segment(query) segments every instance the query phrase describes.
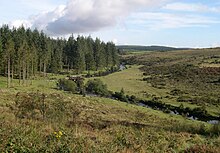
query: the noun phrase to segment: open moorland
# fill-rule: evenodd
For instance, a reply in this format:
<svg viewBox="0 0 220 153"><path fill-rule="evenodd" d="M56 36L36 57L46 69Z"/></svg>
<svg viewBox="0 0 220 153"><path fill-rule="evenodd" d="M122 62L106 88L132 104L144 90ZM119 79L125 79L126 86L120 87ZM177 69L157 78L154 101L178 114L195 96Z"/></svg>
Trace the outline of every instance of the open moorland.
<svg viewBox="0 0 220 153"><path fill-rule="evenodd" d="M183 108L189 111L197 108L201 108L201 113L209 114L215 117L219 117L220 113L219 92L220 91L218 62L220 58L220 51L217 49L209 50L178 51L164 52L158 52L140 53L123 55L122 60L126 65L127 69L104 76L97 77L104 82L110 93L119 92L124 95L133 95L136 102L132 103L128 100L127 102L110 96L101 96L97 94L81 94L78 92L74 92L59 90L58 83L60 78L65 78L66 75L49 74L45 77L36 77L33 81L27 80L27 85L19 86L19 80L14 79L11 88L7 88L7 79L4 77L0 77L0 121L0 151L3 152L109 152L211 152L215 153L220 151L220 139L219 135L220 129L220 124L211 124L205 121L194 120L187 118L187 113L178 115L159 109L160 104L171 109L170 105ZM147 105L152 104L156 107L144 107L137 102L142 101ZM95 78L91 77L83 82L88 82Z"/></svg>

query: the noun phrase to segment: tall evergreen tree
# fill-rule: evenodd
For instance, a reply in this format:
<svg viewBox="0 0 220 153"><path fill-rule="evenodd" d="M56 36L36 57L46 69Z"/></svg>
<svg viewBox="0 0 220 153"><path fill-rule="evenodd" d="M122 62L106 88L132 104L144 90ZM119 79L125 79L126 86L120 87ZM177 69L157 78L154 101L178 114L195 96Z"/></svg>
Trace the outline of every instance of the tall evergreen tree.
<svg viewBox="0 0 220 153"><path fill-rule="evenodd" d="M8 88L11 87L11 69L12 57L14 53L14 43L12 39L13 38L9 38L6 43L5 48L6 51L5 58L7 61L7 72L8 76L7 85Z"/></svg>
<svg viewBox="0 0 220 153"><path fill-rule="evenodd" d="M77 39L76 46L76 50L74 58L75 62L75 68L77 71L77 73L79 73L83 71L83 69L84 71L86 67L85 60L85 56L84 51L86 46L85 45L84 37L78 36Z"/></svg>
<svg viewBox="0 0 220 153"><path fill-rule="evenodd" d="M44 33L37 30L26 29L23 27L10 29L6 24L0 28L0 74L3 75L8 76L8 86L9 88L14 77L19 78L19 82L24 84L28 82L27 80L33 79L32 75L33 76L37 74L37 72L43 73L45 77L47 72L57 73L63 69L74 69L79 73L85 70L89 71L93 70L97 70L101 69L105 67L110 67L118 63L118 59L116 47L113 43L106 43L102 42L97 37L95 41L90 37L79 36L75 40L72 34L69 38L67 42L65 39L54 39L47 37Z"/></svg>
<svg viewBox="0 0 220 153"><path fill-rule="evenodd" d="M106 62L106 67L112 66L113 65L112 52L112 45L109 41L106 45L106 50L105 48L106 54L105 52Z"/></svg>
<svg viewBox="0 0 220 153"><path fill-rule="evenodd" d="M94 53L93 46L94 42L92 38L90 37L89 36L86 40L87 51L86 51L85 55L86 69L88 72L92 70L95 70L95 66L96 62L95 64Z"/></svg>
<svg viewBox="0 0 220 153"><path fill-rule="evenodd" d="M0 73L2 70L3 61L2 58L3 60L3 55L2 42L2 37L0 32Z"/></svg>
<svg viewBox="0 0 220 153"><path fill-rule="evenodd" d="M96 70L101 69L102 69L104 65L104 61L105 61L103 54L104 56L104 51L103 51L105 48L103 44L104 43L101 43L100 39L96 38L94 45L94 57L96 64Z"/></svg>

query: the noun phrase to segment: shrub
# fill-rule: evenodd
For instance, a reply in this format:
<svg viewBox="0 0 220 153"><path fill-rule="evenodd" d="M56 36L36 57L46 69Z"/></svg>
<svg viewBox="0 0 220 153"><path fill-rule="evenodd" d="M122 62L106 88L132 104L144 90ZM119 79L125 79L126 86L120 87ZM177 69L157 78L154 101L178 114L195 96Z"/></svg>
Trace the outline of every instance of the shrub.
<svg viewBox="0 0 220 153"><path fill-rule="evenodd" d="M73 81L64 79L60 79L58 82L58 84L57 84L59 89L61 90L68 91L75 93L77 90L77 84Z"/></svg>
<svg viewBox="0 0 220 153"><path fill-rule="evenodd" d="M37 93L18 93L17 96L16 94L15 105L11 106L12 111L14 112L15 116L19 118L36 119L38 120L43 119L50 119L59 120L65 117L69 113L67 109L68 107L69 102L65 101L64 101L62 96L58 94L53 94L47 95L43 93L35 92Z"/></svg>
<svg viewBox="0 0 220 153"><path fill-rule="evenodd" d="M192 98L189 96L180 96L177 98L177 102L192 102Z"/></svg>
<svg viewBox="0 0 220 153"><path fill-rule="evenodd" d="M96 79L92 80L89 80L86 85L86 90L87 92L103 96L109 96L110 93L107 88L107 85L103 83L100 79Z"/></svg>
<svg viewBox="0 0 220 153"><path fill-rule="evenodd" d="M196 146L191 146L191 147L185 150L184 149L184 153L214 153L218 152L218 149L214 148L210 146L204 145L194 145Z"/></svg>
<svg viewBox="0 0 220 153"><path fill-rule="evenodd" d="M182 91L178 89L175 89L171 91L170 94L170 95L177 96L181 95L185 92L182 92Z"/></svg>
<svg viewBox="0 0 220 153"><path fill-rule="evenodd" d="M220 135L220 121L218 124L214 124L211 129L211 133L215 135Z"/></svg>

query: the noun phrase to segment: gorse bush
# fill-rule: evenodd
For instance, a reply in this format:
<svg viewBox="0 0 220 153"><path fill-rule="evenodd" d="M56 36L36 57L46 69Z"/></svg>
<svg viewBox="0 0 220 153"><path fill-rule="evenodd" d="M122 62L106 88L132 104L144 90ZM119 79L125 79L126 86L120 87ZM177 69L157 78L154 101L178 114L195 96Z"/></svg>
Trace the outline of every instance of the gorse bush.
<svg viewBox="0 0 220 153"><path fill-rule="evenodd" d="M23 118L39 118L37 117L42 116L44 118L46 110L48 109L48 107L45 103L46 94L34 93L28 93L30 94L24 93L17 93L15 101L15 107L13 107L14 112L16 116L16 117Z"/></svg>
<svg viewBox="0 0 220 153"><path fill-rule="evenodd" d="M86 90L87 92L103 96L109 96L110 94L110 93L107 88L107 85L103 83L100 79L95 79L93 80L89 80L86 85Z"/></svg>
<svg viewBox="0 0 220 153"><path fill-rule="evenodd" d="M218 124L214 124L211 129L211 133L215 135L220 135L220 121Z"/></svg>
<svg viewBox="0 0 220 153"><path fill-rule="evenodd" d="M60 79L57 84L57 85L60 90L69 91L75 93L76 93L77 89L77 84L73 81L64 79Z"/></svg>
<svg viewBox="0 0 220 153"><path fill-rule="evenodd" d="M37 92L35 93L18 93L16 96L15 103L16 104L11 107L16 117L20 118L33 119L58 119L58 120L67 115L68 115L68 110L67 110L69 102L65 101L62 100L62 96L58 94L54 94L48 95L41 93Z"/></svg>

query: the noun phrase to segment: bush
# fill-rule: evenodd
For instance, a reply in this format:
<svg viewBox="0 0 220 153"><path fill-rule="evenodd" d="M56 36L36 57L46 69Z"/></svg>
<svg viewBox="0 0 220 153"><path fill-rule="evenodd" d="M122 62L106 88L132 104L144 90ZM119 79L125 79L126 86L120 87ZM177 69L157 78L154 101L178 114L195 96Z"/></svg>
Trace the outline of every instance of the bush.
<svg viewBox="0 0 220 153"><path fill-rule="evenodd" d="M211 129L211 133L215 135L220 135L220 121L218 124L214 124Z"/></svg>
<svg viewBox="0 0 220 153"><path fill-rule="evenodd" d="M61 90L68 91L75 93L77 90L77 84L73 81L64 79L60 79L58 82L58 84L57 84L59 89Z"/></svg>
<svg viewBox="0 0 220 153"><path fill-rule="evenodd" d="M59 120L65 117L68 113L67 109L68 107L69 102L65 101L63 101L63 97L61 95L57 94L53 94L47 95L43 93L35 92L37 93L17 93L15 101L15 105L12 105L11 108L15 115L15 116L19 118L34 119L40 120L41 119L50 119Z"/></svg>
<svg viewBox="0 0 220 153"><path fill-rule="evenodd" d="M120 92L115 92L112 96L118 100L125 102L129 102L128 98L124 93Z"/></svg>
<svg viewBox="0 0 220 153"><path fill-rule="evenodd" d="M100 79L96 79L92 80L89 80L86 85L86 90L87 92L103 96L109 96L110 93L107 88L107 85L103 83Z"/></svg>
<svg viewBox="0 0 220 153"><path fill-rule="evenodd" d="M218 152L218 149L210 146L204 145L194 145L196 146L191 146L191 147L183 151L185 153L214 153Z"/></svg>
<svg viewBox="0 0 220 153"><path fill-rule="evenodd" d="M180 96L177 98L177 102L192 102L193 101L191 97L189 96Z"/></svg>

